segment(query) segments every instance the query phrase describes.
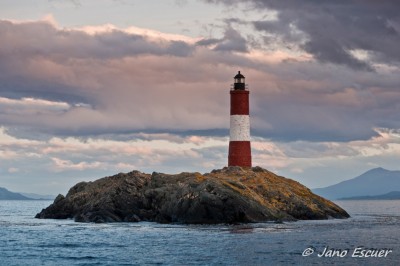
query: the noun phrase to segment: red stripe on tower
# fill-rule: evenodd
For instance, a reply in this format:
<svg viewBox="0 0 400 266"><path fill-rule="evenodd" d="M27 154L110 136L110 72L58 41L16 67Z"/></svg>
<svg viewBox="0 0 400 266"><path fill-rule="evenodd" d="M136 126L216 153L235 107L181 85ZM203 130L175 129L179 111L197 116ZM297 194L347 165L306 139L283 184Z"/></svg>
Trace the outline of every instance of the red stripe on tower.
<svg viewBox="0 0 400 266"><path fill-rule="evenodd" d="M239 72L234 78L234 85L230 92L231 103L230 120L230 140L229 145L228 166L252 167L251 156L250 131L249 104L249 92L246 88L245 81L245 77Z"/></svg>

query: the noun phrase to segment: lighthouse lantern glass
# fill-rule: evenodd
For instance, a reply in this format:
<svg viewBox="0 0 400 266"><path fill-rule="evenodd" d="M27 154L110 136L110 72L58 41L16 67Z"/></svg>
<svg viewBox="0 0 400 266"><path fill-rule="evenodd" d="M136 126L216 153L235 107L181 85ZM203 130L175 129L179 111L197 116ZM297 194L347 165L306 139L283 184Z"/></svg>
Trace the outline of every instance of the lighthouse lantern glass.
<svg viewBox="0 0 400 266"><path fill-rule="evenodd" d="M235 83L245 83L245 79L243 78L235 78Z"/></svg>

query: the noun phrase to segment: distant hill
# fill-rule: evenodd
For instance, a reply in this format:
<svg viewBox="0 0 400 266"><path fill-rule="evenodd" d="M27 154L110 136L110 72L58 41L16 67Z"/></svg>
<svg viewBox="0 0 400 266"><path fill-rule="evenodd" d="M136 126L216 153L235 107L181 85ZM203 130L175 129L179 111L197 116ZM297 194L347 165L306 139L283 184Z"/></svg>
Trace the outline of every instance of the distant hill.
<svg viewBox="0 0 400 266"><path fill-rule="evenodd" d="M42 200L53 200L57 197L54 195L43 195L32 193L28 193L18 192L21 194L26 197L31 198L29 199Z"/></svg>
<svg viewBox="0 0 400 266"><path fill-rule="evenodd" d="M382 195L370 196L361 196L345 198L341 198L340 200L400 200L400 191L393 191Z"/></svg>
<svg viewBox="0 0 400 266"><path fill-rule="evenodd" d="M31 200L31 198L26 197L19 193L11 192L4 188L0 187L0 200Z"/></svg>
<svg viewBox="0 0 400 266"><path fill-rule="evenodd" d="M366 195L371 196L383 195L384 194L395 191L400 191L400 171L392 171L381 168L375 168L355 178L341 182L337 184L323 188L313 189L313 192L323 197L330 199L336 199L353 197L366 196Z"/></svg>

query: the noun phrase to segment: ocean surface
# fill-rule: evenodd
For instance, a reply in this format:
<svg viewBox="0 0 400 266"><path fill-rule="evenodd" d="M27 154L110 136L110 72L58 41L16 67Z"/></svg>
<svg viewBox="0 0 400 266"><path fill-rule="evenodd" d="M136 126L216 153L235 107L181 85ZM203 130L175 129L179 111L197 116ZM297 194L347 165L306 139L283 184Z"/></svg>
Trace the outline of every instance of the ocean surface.
<svg viewBox="0 0 400 266"><path fill-rule="evenodd" d="M0 201L0 265L180 265L400 265L400 201L335 201L353 217L342 220L306 221L283 223L265 223L246 225L219 225L213 226L195 225L165 225L144 222L138 223L92 224L76 223L71 220L37 220L33 216L52 201ZM372 257L364 258L359 254L370 254L368 250L387 253L387 257ZM332 257L318 256L323 254L336 254ZM322 252L326 249L332 252Z"/></svg>

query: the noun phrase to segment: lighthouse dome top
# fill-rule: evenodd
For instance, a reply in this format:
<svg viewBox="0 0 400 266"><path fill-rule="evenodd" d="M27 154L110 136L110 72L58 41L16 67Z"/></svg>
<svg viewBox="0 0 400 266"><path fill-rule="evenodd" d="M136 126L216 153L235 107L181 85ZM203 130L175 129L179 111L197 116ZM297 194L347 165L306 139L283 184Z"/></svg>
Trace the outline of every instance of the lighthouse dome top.
<svg viewBox="0 0 400 266"><path fill-rule="evenodd" d="M241 73L239 70L238 73L234 78L235 79L244 79L245 78Z"/></svg>

